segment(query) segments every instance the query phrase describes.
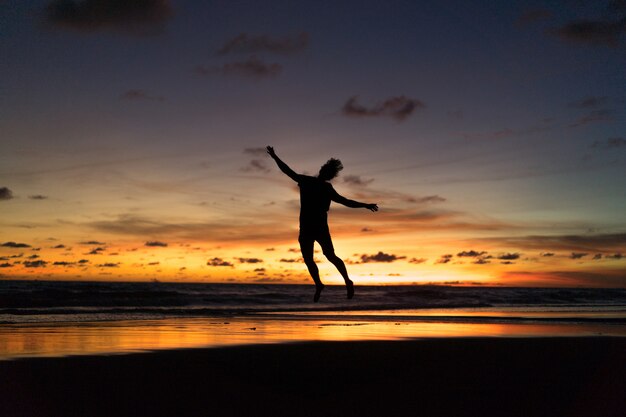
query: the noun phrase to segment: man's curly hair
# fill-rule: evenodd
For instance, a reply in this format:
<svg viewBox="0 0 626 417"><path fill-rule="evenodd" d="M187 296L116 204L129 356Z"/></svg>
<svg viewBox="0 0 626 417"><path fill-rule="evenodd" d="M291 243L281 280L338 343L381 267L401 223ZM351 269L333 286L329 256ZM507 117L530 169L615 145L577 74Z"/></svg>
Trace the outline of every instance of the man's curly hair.
<svg viewBox="0 0 626 417"><path fill-rule="evenodd" d="M342 162L338 159L334 158L330 158L320 169L318 177L324 180L331 180L336 177L343 168Z"/></svg>

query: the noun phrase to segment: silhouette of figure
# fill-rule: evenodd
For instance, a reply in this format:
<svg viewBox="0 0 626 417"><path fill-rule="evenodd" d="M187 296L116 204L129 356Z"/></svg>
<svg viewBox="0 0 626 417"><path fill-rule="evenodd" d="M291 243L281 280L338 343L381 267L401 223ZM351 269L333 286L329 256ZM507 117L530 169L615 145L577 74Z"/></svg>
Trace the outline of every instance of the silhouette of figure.
<svg viewBox="0 0 626 417"><path fill-rule="evenodd" d="M324 286L320 279L318 267L314 261L314 242L317 241L320 245L324 254L331 263L333 263L344 279L347 290L347 298L351 299L354 294L354 285L349 277L344 263L335 253L327 221L327 215L331 201L336 202L351 208L365 208L374 212L378 210L378 205L364 203L348 199L338 194L329 182L338 175L343 168L341 161L334 158L329 159L320 169L317 177L308 176L296 173L276 155L273 147L267 145L267 152L275 161L282 172L298 183L300 190L300 231L298 240L300 245L302 256L310 274L316 285L316 291L314 297L314 302L318 302Z"/></svg>

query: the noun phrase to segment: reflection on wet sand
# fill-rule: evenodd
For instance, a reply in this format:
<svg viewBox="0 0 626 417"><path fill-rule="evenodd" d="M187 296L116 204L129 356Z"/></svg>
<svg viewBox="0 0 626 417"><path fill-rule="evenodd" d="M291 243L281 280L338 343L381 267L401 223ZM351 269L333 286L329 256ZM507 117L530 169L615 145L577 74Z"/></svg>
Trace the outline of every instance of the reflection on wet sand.
<svg viewBox="0 0 626 417"><path fill-rule="evenodd" d="M407 320L387 320L308 318L240 317L236 318L197 318L104 322L6 325L0 327L0 359L40 356L60 356L80 354L115 354L151 350L223 346L232 345L278 343L308 341L396 340L411 338L463 337L528 337L605 335L626 336L626 326L598 324L526 324L430 322L419 322Z"/></svg>

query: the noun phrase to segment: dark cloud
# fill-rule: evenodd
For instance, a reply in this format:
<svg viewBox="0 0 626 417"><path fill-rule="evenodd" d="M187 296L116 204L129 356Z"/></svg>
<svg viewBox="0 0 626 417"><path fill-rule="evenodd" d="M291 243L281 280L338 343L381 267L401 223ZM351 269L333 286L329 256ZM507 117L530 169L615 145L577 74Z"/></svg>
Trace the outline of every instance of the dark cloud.
<svg viewBox="0 0 626 417"><path fill-rule="evenodd" d="M365 227L360 230L360 231L365 233L368 232L372 232L373 230L373 229Z"/></svg>
<svg viewBox="0 0 626 417"><path fill-rule="evenodd" d="M144 90L138 89L130 89L121 94L120 97L121 100L127 100L134 101L139 100L158 101L162 101L166 99L161 96L153 95L148 93Z"/></svg>
<svg viewBox="0 0 626 417"><path fill-rule="evenodd" d="M526 11L519 16L516 23L521 26L525 26L539 21L552 19L554 17L553 13L549 10L545 9L534 9Z"/></svg>
<svg viewBox="0 0 626 417"><path fill-rule="evenodd" d="M97 255L101 254L101 252L105 251L105 248L103 247L97 247L93 249L89 252L85 254L90 255Z"/></svg>
<svg viewBox="0 0 626 417"><path fill-rule="evenodd" d="M246 166L241 168L241 171L246 172L254 172L269 173L270 169L267 163L267 161L258 159L252 159Z"/></svg>
<svg viewBox="0 0 626 417"><path fill-rule="evenodd" d="M284 263L292 263L303 262L302 258L281 258L279 261L279 262Z"/></svg>
<svg viewBox="0 0 626 417"><path fill-rule="evenodd" d="M90 261L86 259L82 259L77 262L79 264L85 264L90 262Z"/></svg>
<svg viewBox="0 0 626 417"><path fill-rule="evenodd" d="M5 187L0 187L0 201L3 200L9 200L14 198L13 195L12 191L9 188Z"/></svg>
<svg viewBox="0 0 626 417"><path fill-rule="evenodd" d="M167 243L158 241L149 241L145 242L144 246L153 247L167 247L168 245Z"/></svg>
<svg viewBox="0 0 626 417"><path fill-rule="evenodd" d="M415 110L425 108L425 104L419 100L415 99L411 99L404 96L391 97L379 103L372 107L368 108L357 103L358 96L353 96L347 100L342 109L342 113L346 116L353 117L390 117L398 121L402 121L415 112Z"/></svg>
<svg viewBox="0 0 626 417"><path fill-rule="evenodd" d="M4 262L6 263L1 263L0 266L0 268L5 268L12 267L13 265L9 263Z"/></svg>
<svg viewBox="0 0 626 417"><path fill-rule="evenodd" d="M453 257L453 255L451 254L446 254L444 255L443 255L434 263L439 264L445 264L450 262Z"/></svg>
<svg viewBox="0 0 626 417"><path fill-rule="evenodd" d="M34 255L31 255L25 258L28 259L35 259L40 258L40 256L36 254L32 254Z"/></svg>
<svg viewBox="0 0 626 417"><path fill-rule="evenodd" d="M544 252L540 254L542 257L553 257L555 254L551 252Z"/></svg>
<svg viewBox="0 0 626 417"><path fill-rule="evenodd" d="M242 33L227 41L217 52L218 55L237 54L251 54L267 52L277 54L288 55L299 52L307 48L309 43L309 35L305 31L295 36L273 37L265 34L259 35L251 35L246 33Z"/></svg>
<svg viewBox="0 0 626 417"><path fill-rule="evenodd" d="M263 261L262 259L256 258L238 258L239 262L242 263L262 263Z"/></svg>
<svg viewBox="0 0 626 417"><path fill-rule="evenodd" d="M48 199L48 197L43 195L31 195L27 198L34 200L43 200Z"/></svg>
<svg viewBox="0 0 626 417"><path fill-rule="evenodd" d="M477 264L481 265L482 264L486 264L490 263L490 261L486 259L482 258L480 258L473 262L473 264Z"/></svg>
<svg viewBox="0 0 626 417"><path fill-rule="evenodd" d="M79 242L79 244L88 245L105 245L105 243L103 242L96 241L94 240L90 240L92 241L87 241Z"/></svg>
<svg viewBox="0 0 626 417"><path fill-rule="evenodd" d="M615 253L611 255L606 255L605 258L610 259L614 259L618 260L623 258L625 256L621 254L623 253Z"/></svg>
<svg viewBox="0 0 626 417"><path fill-rule="evenodd" d="M576 252L572 252L570 256L571 259L580 259L587 256L588 254L589 253Z"/></svg>
<svg viewBox="0 0 626 417"><path fill-rule="evenodd" d="M514 262L507 260L502 262L501 263L501 264L506 265L516 264Z"/></svg>
<svg viewBox="0 0 626 417"><path fill-rule="evenodd" d="M464 251L457 253L457 257L478 257L487 254L487 252L483 251L479 252L472 250L468 250L470 251Z"/></svg>
<svg viewBox="0 0 626 417"><path fill-rule="evenodd" d="M151 266L159 265L161 263L157 261L158 262L149 262L148 265Z"/></svg>
<svg viewBox="0 0 626 417"><path fill-rule="evenodd" d="M615 120L614 111L609 109L600 109L598 110L593 110L586 114L580 117L573 123L568 126L571 127L578 127L583 126L594 123L598 123L611 122Z"/></svg>
<svg viewBox="0 0 626 417"><path fill-rule="evenodd" d="M602 254L595 254L592 259L594 260L598 260L602 259Z"/></svg>
<svg viewBox="0 0 626 417"><path fill-rule="evenodd" d="M569 107L580 108L596 108L607 104L610 99L606 96L598 96L600 97L593 96L589 96L582 99L569 103Z"/></svg>
<svg viewBox="0 0 626 417"><path fill-rule="evenodd" d="M233 264L222 259L217 257L215 257L207 262L207 265L211 266L228 267L234 267L234 265Z"/></svg>
<svg viewBox="0 0 626 417"><path fill-rule="evenodd" d="M407 262L414 264L421 264L427 261L427 258L412 258Z"/></svg>
<svg viewBox="0 0 626 417"><path fill-rule="evenodd" d="M613 138L609 138L603 141L599 140L594 141L590 147L594 148L605 149L614 149L626 147L626 139L619 137L615 137Z"/></svg>
<svg viewBox="0 0 626 417"><path fill-rule="evenodd" d="M388 263L398 260L402 259L406 259L406 256L398 256L394 254L388 254L381 251L373 255L368 255L364 254L360 256L360 262L363 263L377 262Z"/></svg>
<svg viewBox="0 0 626 417"><path fill-rule="evenodd" d="M560 38L560 39L574 43L582 44L607 46L613 48L619 46L620 42L620 38L626 31L626 16L616 20L596 20L582 19L568 23L561 27L550 31L550 33Z"/></svg>
<svg viewBox="0 0 626 417"><path fill-rule="evenodd" d="M372 183L375 179L365 179L357 175L345 175L347 176L343 176L343 182L351 185L358 186L365 186Z"/></svg>
<svg viewBox="0 0 626 417"><path fill-rule="evenodd" d="M24 243L18 243L11 241L7 241L9 242L5 242L0 245L1 247L20 248L29 248L32 246Z"/></svg>
<svg viewBox="0 0 626 417"><path fill-rule="evenodd" d="M34 261L24 261L23 264L25 267L30 268L37 268L44 267L46 266L48 262L41 260L38 260Z"/></svg>
<svg viewBox="0 0 626 417"><path fill-rule="evenodd" d="M103 30L115 31L135 35L153 35L162 32L166 22L174 14L168 0L54 0L49 2L45 10L46 20L55 27L83 32L93 32Z"/></svg>
<svg viewBox="0 0 626 417"><path fill-rule="evenodd" d="M520 258L520 254L518 253L506 253L498 256L497 259L502 260L515 260Z"/></svg>
<svg viewBox="0 0 626 417"><path fill-rule="evenodd" d="M255 56L252 56L244 61L229 62L218 67L214 67L196 66L196 73L200 75L212 75L235 76L258 79L267 78L273 78L277 76L281 73L283 68L281 64L277 63L266 63Z"/></svg>
<svg viewBox="0 0 626 417"><path fill-rule="evenodd" d="M75 264L74 262L60 261L56 261L52 264L55 266L71 266Z"/></svg>
<svg viewBox="0 0 626 417"><path fill-rule="evenodd" d="M119 264L121 263L104 263L100 264L95 265L100 268L114 268L119 267Z"/></svg>
<svg viewBox="0 0 626 417"><path fill-rule="evenodd" d="M58 244L60 245L57 245L51 248L56 249L66 248L66 246L62 244Z"/></svg>

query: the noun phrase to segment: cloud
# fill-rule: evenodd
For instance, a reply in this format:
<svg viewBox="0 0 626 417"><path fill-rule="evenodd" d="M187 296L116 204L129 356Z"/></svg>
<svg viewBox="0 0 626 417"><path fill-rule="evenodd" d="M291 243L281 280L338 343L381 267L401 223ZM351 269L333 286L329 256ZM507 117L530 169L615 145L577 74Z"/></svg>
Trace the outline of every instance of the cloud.
<svg viewBox="0 0 626 417"><path fill-rule="evenodd" d="M602 254L595 254L592 259L594 260L598 260L602 259Z"/></svg>
<svg viewBox="0 0 626 417"><path fill-rule="evenodd" d="M82 259L77 262L79 264L85 264L90 262L90 261L86 259Z"/></svg>
<svg viewBox="0 0 626 417"><path fill-rule="evenodd" d="M391 97L379 103L372 107L368 108L357 103L358 96L354 96L348 99L342 108L342 112L345 116L352 117L390 117L398 121L403 121L417 110L427 107L421 100L407 98L403 95L401 96Z"/></svg>
<svg viewBox="0 0 626 417"><path fill-rule="evenodd" d="M394 262L394 261L402 259L406 259L406 256L399 256L392 254L382 253L384 252L380 251L376 254L372 255L367 255L365 254L361 255L360 260L361 263L379 262L386 263Z"/></svg>
<svg viewBox="0 0 626 417"><path fill-rule="evenodd" d="M479 252L472 250L468 251L464 251L457 253L457 257L478 257L487 254L487 252L483 251Z"/></svg>
<svg viewBox="0 0 626 417"><path fill-rule="evenodd" d="M518 253L506 253L498 256L497 255L497 259L502 260L507 260L507 261L511 260L515 260L520 258L520 254Z"/></svg>
<svg viewBox="0 0 626 417"><path fill-rule="evenodd" d="M9 242L5 242L0 245L1 247L20 248L29 248L32 246L24 243L18 243L11 241L7 241Z"/></svg>
<svg viewBox="0 0 626 417"><path fill-rule="evenodd" d="M97 264L96 266L100 268L114 268L119 267L119 263L120 265L119 261L118 263L107 263Z"/></svg>
<svg viewBox="0 0 626 417"><path fill-rule="evenodd" d="M421 264L427 261L427 258L412 258L407 262L414 264Z"/></svg>
<svg viewBox="0 0 626 417"><path fill-rule="evenodd" d="M343 182L351 185L358 186L366 186L374 181L374 179L364 179L357 175L347 175L343 177Z"/></svg>
<svg viewBox="0 0 626 417"><path fill-rule="evenodd" d="M79 244L86 245L105 245L106 243L94 240L90 240L92 241L87 241L79 242Z"/></svg>
<svg viewBox="0 0 626 417"><path fill-rule="evenodd" d="M218 67L212 66L214 67L197 66L195 70L197 74L205 76L210 75L235 76L247 78L259 79L266 78L274 78L280 74L283 68L281 64L277 63L266 63L255 56L251 56L246 61L237 61L224 64Z"/></svg>
<svg viewBox="0 0 626 417"><path fill-rule="evenodd" d="M308 47L309 41L309 36L307 32L303 32L294 36L273 37L265 34L259 35L251 35L246 33L242 33L227 41L217 52L218 55L239 54L251 54L267 52L276 54L289 55L302 51Z"/></svg>
<svg viewBox="0 0 626 417"><path fill-rule="evenodd" d="M60 261L56 261L52 264L55 266L71 266L75 264L74 262Z"/></svg>
<svg viewBox="0 0 626 417"><path fill-rule="evenodd" d="M0 187L0 201L3 200L9 200L14 198L13 195L12 191L9 188L5 187Z"/></svg>
<svg viewBox="0 0 626 417"><path fill-rule="evenodd" d="M241 168L240 170L244 172L255 172L268 173L270 172L270 168L268 166L267 161L258 159L252 159L246 166Z"/></svg>
<svg viewBox="0 0 626 417"><path fill-rule="evenodd" d="M103 247L97 247L93 249L89 252L85 254L90 255L97 255L101 254L101 252L105 251L105 248Z"/></svg>
<svg viewBox="0 0 626 417"><path fill-rule="evenodd" d="M263 261L262 259L256 258L238 258L239 262L242 263L262 263Z"/></svg>
<svg viewBox="0 0 626 417"><path fill-rule="evenodd" d="M484 238L472 239L473 243L487 244L504 247L513 247L524 250L536 250L540 251L544 250L551 253L557 251L584 252L606 252L616 250L622 250L626 249L626 233L616 233L612 234L595 234L573 235L556 235L552 236L536 235L517 237L491 238Z"/></svg>
<svg viewBox="0 0 626 417"><path fill-rule="evenodd" d="M173 12L168 0L54 0L49 2L45 10L46 21L55 27L83 32L108 31L114 31L134 35L153 35L162 32L167 21L172 16Z"/></svg>
<svg viewBox="0 0 626 417"><path fill-rule="evenodd" d="M234 267L234 265L233 264L222 259L217 257L213 258L207 262L207 265L217 267Z"/></svg>
<svg viewBox="0 0 626 417"><path fill-rule="evenodd" d="M152 95L148 93L144 90L138 89L130 89L121 94L120 97L121 100L126 100L135 101L139 100L158 101L163 101L166 99L162 96Z"/></svg>
<svg viewBox="0 0 626 417"><path fill-rule="evenodd" d="M167 247L168 245L167 243L158 241L149 241L145 242L144 246L153 247Z"/></svg>
<svg viewBox="0 0 626 417"><path fill-rule="evenodd" d="M610 99L606 96L598 96L600 97L593 96L589 96L582 99L569 103L569 107L580 108L595 108L607 104Z"/></svg>
<svg viewBox="0 0 626 417"><path fill-rule="evenodd" d="M34 200L43 200L48 199L48 197L43 195L31 195L27 198Z"/></svg>
<svg viewBox="0 0 626 417"><path fill-rule="evenodd" d="M589 124L596 123L610 122L615 120L614 111L609 109L600 109L598 110L593 110L586 114L580 117L573 123L568 126L571 127L577 127L584 126Z"/></svg>
<svg viewBox="0 0 626 417"><path fill-rule="evenodd" d="M620 42L620 36L626 33L626 16L616 20L595 20L583 19L574 21L552 30L549 33L556 36L565 41L579 44L598 45L616 48Z"/></svg>
<svg viewBox="0 0 626 417"><path fill-rule="evenodd" d="M594 141L592 145L590 145L591 148L606 149L614 149L626 147L626 139L619 137L612 137L614 138L609 138L603 141L599 140Z"/></svg>
<svg viewBox="0 0 626 417"><path fill-rule="evenodd" d="M30 268L37 268L44 267L46 266L48 262L41 260L38 260L34 261L24 261L23 264L25 267Z"/></svg>
<svg viewBox="0 0 626 417"><path fill-rule="evenodd" d="M554 17L553 13L549 10L545 9L532 9L534 10L529 10L521 14L517 20L517 24L521 26L525 26L539 21L552 19Z"/></svg>
<svg viewBox="0 0 626 417"><path fill-rule="evenodd" d="M279 262L284 263L294 263L303 262L303 259L301 258L281 258L279 261Z"/></svg>
<svg viewBox="0 0 626 417"><path fill-rule="evenodd" d="M490 261L486 259L482 258L480 258L473 262L473 264L477 264L481 265L482 264L486 264L490 263Z"/></svg>
<svg viewBox="0 0 626 417"><path fill-rule="evenodd" d="M267 152L266 148L262 147L257 147L255 148L245 148L242 153L250 155L257 157L260 156L266 156Z"/></svg>
<svg viewBox="0 0 626 417"><path fill-rule="evenodd" d="M5 262L0 264L0 268L5 268L12 267L13 265L9 263Z"/></svg>
<svg viewBox="0 0 626 417"><path fill-rule="evenodd" d="M544 252L540 254L542 257L553 257L555 254L552 252Z"/></svg>
<svg viewBox="0 0 626 417"><path fill-rule="evenodd" d="M158 262L149 262L148 265L151 266L159 265L161 263L157 261Z"/></svg>
<svg viewBox="0 0 626 417"><path fill-rule="evenodd" d="M606 255L605 258L609 259L613 259L618 260L624 258L624 254L623 256L622 253L615 253L611 255Z"/></svg>
<svg viewBox="0 0 626 417"><path fill-rule="evenodd" d="M588 254L589 253L576 252L572 252L570 256L571 259L580 259L587 256Z"/></svg>
<svg viewBox="0 0 626 417"><path fill-rule="evenodd" d="M444 254L446 255L442 255L435 263L436 264L445 264L450 262L453 256L452 254Z"/></svg>
<svg viewBox="0 0 626 417"><path fill-rule="evenodd" d="M439 203L447 201L447 199L437 195L430 195L432 196L427 196L416 198L413 199L414 202L422 204L431 203Z"/></svg>

